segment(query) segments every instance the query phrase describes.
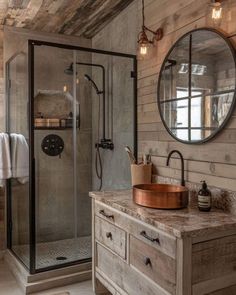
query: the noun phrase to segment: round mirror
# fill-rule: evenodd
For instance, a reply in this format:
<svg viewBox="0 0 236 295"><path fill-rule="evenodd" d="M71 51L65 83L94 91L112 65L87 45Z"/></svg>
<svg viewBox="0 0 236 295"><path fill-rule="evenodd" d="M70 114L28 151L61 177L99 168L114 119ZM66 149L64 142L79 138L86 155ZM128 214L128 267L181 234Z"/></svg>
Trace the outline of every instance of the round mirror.
<svg viewBox="0 0 236 295"><path fill-rule="evenodd" d="M235 71L236 65L235 56L235 52L229 40L214 30L208 29L198 29L188 33L179 39L171 49L167 55L161 68L158 84L158 105L161 118L168 132L177 140L186 143L201 143L210 139L223 128L230 117L233 111L235 103L235 89L236 75Z"/></svg>

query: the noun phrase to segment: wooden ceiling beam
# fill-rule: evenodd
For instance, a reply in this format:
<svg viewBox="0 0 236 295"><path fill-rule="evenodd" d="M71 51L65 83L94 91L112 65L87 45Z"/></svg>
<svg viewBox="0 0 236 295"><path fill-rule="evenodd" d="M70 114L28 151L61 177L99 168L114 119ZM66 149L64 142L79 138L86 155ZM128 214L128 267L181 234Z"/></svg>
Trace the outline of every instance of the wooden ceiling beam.
<svg viewBox="0 0 236 295"><path fill-rule="evenodd" d="M20 27L45 32L61 33L62 34L82 36L87 38L91 38L97 33L134 0L75 0L7 0L0 0L0 24L5 24L11 26Z"/></svg>

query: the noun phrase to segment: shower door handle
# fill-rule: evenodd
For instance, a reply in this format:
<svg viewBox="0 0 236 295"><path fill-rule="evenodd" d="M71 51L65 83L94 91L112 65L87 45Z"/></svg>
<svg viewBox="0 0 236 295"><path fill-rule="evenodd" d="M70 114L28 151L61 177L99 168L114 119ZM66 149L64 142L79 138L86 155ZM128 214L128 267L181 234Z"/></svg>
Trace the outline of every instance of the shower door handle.
<svg viewBox="0 0 236 295"><path fill-rule="evenodd" d="M76 129L77 127L80 131L81 120L80 109L80 103L78 103L78 114L76 120Z"/></svg>

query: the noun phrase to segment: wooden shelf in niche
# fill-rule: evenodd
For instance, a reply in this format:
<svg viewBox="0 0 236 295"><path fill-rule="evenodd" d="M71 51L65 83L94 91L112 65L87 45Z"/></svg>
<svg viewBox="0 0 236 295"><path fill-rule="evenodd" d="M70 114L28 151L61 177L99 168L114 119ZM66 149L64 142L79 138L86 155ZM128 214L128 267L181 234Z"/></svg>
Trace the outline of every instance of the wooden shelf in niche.
<svg viewBox="0 0 236 295"><path fill-rule="evenodd" d="M73 118L57 119L55 118L35 118L35 120L34 129L49 130L55 129L56 130L73 129ZM79 128L79 119L76 119L76 128Z"/></svg>
<svg viewBox="0 0 236 295"><path fill-rule="evenodd" d="M72 119L73 111L73 102L74 104L73 98L69 92L66 92L54 90L39 90L35 96L34 101L34 117L35 115L34 124L34 130L62 130L73 129L73 117ZM76 128L80 128L80 121L78 117L79 111L79 104L80 103L76 102L76 117L77 115L76 124Z"/></svg>

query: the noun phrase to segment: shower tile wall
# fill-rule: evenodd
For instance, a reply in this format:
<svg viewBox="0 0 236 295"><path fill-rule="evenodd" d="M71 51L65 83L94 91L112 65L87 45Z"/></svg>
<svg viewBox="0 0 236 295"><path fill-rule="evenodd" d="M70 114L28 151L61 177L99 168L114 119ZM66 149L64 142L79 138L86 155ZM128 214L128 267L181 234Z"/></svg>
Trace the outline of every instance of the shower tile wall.
<svg viewBox="0 0 236 295"><path fill-rule="evenodd" d="M99 63L104 65L106 70L106 119L106 137L112 138L114 145L114 151L100 149L103 166L103 183L102 190L117 189L130 188L131 184L130 175L130 167L128 158L124 148L129 145L133 151L134 143L134 112L133 81L131 77L131 72L133 69L133 62L131 59L112 56L99 56L93 53L93 63ZM97 139L98 109L98 96L93 92L93 147ZM101 89L101 74L96 68L93 72L93 77L94 79ZM93 172L93 189L96 190L99 186L99 182L94 169ZM102 135L102 123L100 119L100 139ZM95 153L93 153L93 160L95 156Z"/></svg>
<svg viewBox="0 0 236 295"><path fill-rule="evenodd" d="M102 62L106 67L106 71L107 75L106 86L110 80L109 87L106 88L108 101L113 101L113 108L110 103L110 107L113 109L113 120L114 144L115 148L113 152L109 151L102 151L102 155L104 166L104 189L117 189L128 188L131 186L130 167L128 158L124 148L127 144L132 150L134 145L133 138L134 134L133 127L134 123L133 116L133 82L130 77L133 66L131 60L118 57L110 57L104 56L103 58L93 55L93 62ZM136 37L137 34L133 32L138 30L138 14L136 10L132 11L133 3L129 6L132 13L127 14L125 9L122 13L122 17L116 18L99 32L92 40L92 44L93 48L103 49L112 51L135 54L136 43L129 42L133 39L133 33ZM93 105L93 122L96 126L97 107L96 100L94 96ZM95 190L98 186L98 181L94 172L93 174L93 187ZM94 78L99 82L99 77L95 71ZM94 133L93 140L96 141L96 134ZM130 22L130 15L132 15L132 22ZM97 132L94 127L92 132Z"/></svg>
<svg viewBox="0 0 236 295"><path fill-rule="evenodd" d="M41 182L41 195L40 204L44 207L36 214L41 214L40 221L38 225L39 234L38 238L42 241L51 241L55 239L64 239L71 236L74 227L73 220L73 192L71 191L73 186L68 184L68 179L72 180L68 171L73 169L72 157L67 157L72 151L71 140L72 142L72 128L67 131L49 131L37 130L35 138L39 146L36 152L41 153L40 147L42 137L50 132L61 134L65 142L65 150L61 160L52 159L43 155L41 163L45 168ZM79 168L77 177L78 181L78 235L82 236L90 234L90 204L87 192L90 188L91 170L89 166L90 157L89 152L89 148L91 145L91 128L89 121L89 110L91 105L90 96L90 86L83 84L83 78L81 84L77 88L77 97L81 102L81 129L77 131L77 165ZM4 33L4 61L6 62L13 54L22 50L27 44L27 39L35 39L88 47L90 46L90 41L81 38L48 34L37 33L26 30L18 29L5 28ZM27 190L27 185L21 185L15 182L14 188L15 201L13 210L14 214L17 218L18 224L15 223L13 244L25 244L28 240L28 222L26 216L28 216ZM62 69L56 68L53 74L49 66L46 70L39 73L41 81L41 85L35 86L43 90L54 90L58 89L62 90L64 85L64 79L72 79L68 77L66 78L63 71L73 59L72 54L68 55L57 56L53 53L40 56L42 60L38 60L41 66L45 65L45 60L54 61L57 57ZM50 169L58 172L57 167L59 167L60 175L58 175L57 187L54 186L54 191L50 192L46 180L46 176L50 174ZM4 227L2 219L5 207L4 202L4 198L0 196L0 249L6 246L2 234ZM63 216L58 214L58 208L67 207ZM17 94L18 100L25 99L26 95ZM0 55L1 53L1 40L0 42ZM27 89L27 83L25 83L25 89ZM90 60L87 54L87 61Z"/></svg>

